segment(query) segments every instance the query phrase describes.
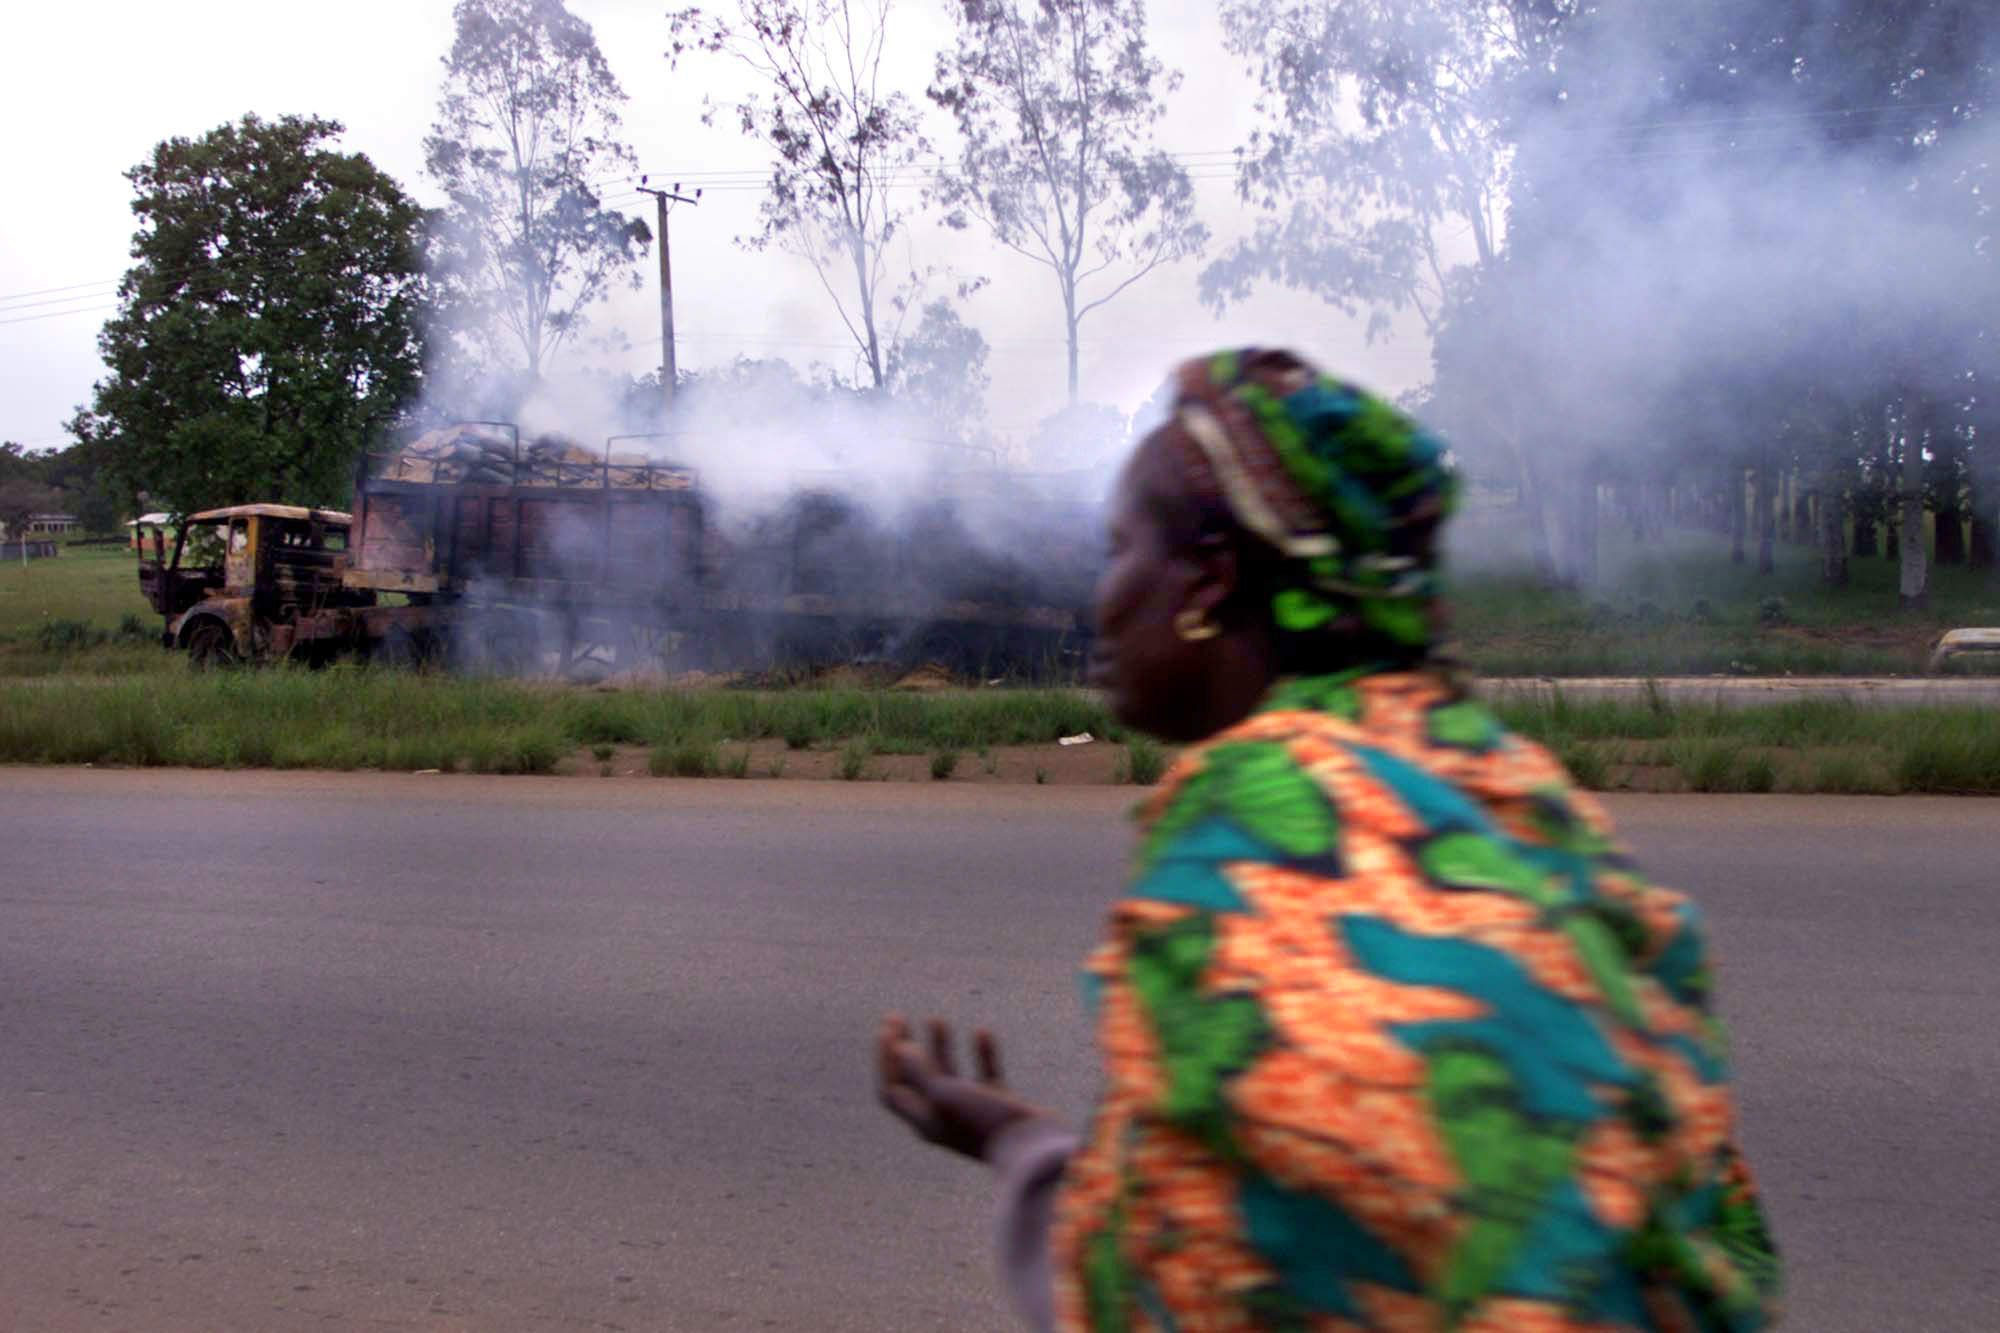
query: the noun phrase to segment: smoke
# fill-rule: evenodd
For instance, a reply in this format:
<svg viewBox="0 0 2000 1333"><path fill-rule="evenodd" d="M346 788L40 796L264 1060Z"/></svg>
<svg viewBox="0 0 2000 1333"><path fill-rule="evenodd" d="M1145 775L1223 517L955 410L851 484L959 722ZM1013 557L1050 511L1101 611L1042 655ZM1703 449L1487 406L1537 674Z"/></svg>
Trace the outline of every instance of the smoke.
<svg viewBox="0 0 2000 1333"><path fill-rule="evenodd" d="M1921 22L1890 7L1822 3L1795 29L1795 8L1699 3L1687 6L1606 5L1574 20L1545 79L1525 79L1530 99L1515 107L1505 248L1493 263L1459 271L1451 313L1437 341L1437 377L1427 410L1488 478L1548 496L1581 478L1671 485L1702 474L1720 491L1726 466L1794 466L1812 483L1842 471L1876 438L1927 414L1933 434L1984 444L1991 438L1997 299L1991 184L2000 126L1990 112L1996 13L1967 5L1920 8Z"/></svg>
<svg viewBox="0 0 2000 1333"><path fill-rule="evenodd" d="M989 443L956 435L916 400L853 390L825 376L808 383L783 361L741 361L723 370L684 378L669 410L653 386L590 373L548 377L506 408L528 450L599 459L617 471L644 460L692 473L690 494L639 495L612 490L614 514L650 513L608 539L605 506L582 494L537 509L548 525L537 569L562 571L561 584L488 575L467 589L471 640L518 633L523 621L511 608L532 604L545 627L537 669L560 668L553 646L558 635L596 671L638 667L753 668L839 660L936 661L981 675L1058 672L1074 667L1101 544L1099 510L1110 468L1034 473L1004 466ZM419 415L427 423L457 415L437 401ZM604 567L607 539L622 569Z"/></svg>

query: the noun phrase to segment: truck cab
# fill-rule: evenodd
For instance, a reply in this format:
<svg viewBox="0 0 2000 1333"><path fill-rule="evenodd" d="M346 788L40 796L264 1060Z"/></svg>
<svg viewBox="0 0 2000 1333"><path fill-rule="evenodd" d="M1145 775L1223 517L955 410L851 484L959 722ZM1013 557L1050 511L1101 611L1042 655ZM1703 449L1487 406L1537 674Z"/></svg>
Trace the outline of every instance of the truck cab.
<svg viewBox="0 0 2000 1333"><path fill-rule="evenodd" d="M142 559L138 573L143 594L164 619L163 646L185 649L198 666L220 665L247 659L286 656L295 644L316 637L299 631L325 612L374 605L374 593L344 586L351 518L344 512L274 504L253 504L210 510L191 515L179 526L169 558L163 535L156 535L152 561Z"/></svg>

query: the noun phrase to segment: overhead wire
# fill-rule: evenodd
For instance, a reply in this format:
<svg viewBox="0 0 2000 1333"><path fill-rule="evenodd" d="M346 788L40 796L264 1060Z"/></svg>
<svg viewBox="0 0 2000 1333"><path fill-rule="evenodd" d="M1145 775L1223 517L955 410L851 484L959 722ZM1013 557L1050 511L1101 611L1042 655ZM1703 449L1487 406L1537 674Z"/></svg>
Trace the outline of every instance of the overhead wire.
<svg viewBox="0 0 2000 1333"><path fill-rule="evenodd" d="M1871 125L1862 133L1833 140L1840 145L1908 137L1917 120L1934 112L1963 110L1957 102L1929 102L1710 117L1545 127L1560 135L1597 135L1622 138L1626 141L1590 158L1594 161L1644 161L1793 151L1797 144L1784 136L1784 125L1841 118L1889 116L1892 123ZM609 173L585 181L594 186L624 181L629 188L600 194L599 206L623 209L647 196L634 182L653 178L709 193L761 192L769 186L771 167L690 169L677 172ZM88 305L21 316L16 312L110 296L124 279L116 278L0 295L0 317L0 325L13 325L115 309L117 303ZM1166 155L1186 169L1191 180L1204 182L1239 178L1249 156L1240 148L1176 151ZM884 188L906 188L937 181L951 169L946 159L899 164L875 179ZM1709 131L1718 128L1743 130L1745 139L1718 142L1713 135L1677 141L1667 136L1686 131ZM1261 176L1283 179L1319 174L1309 168L1266 168ZM193 268L165 275L170 282L187 276ZM1897 116L1911 123L1894 123Z"/></svg>

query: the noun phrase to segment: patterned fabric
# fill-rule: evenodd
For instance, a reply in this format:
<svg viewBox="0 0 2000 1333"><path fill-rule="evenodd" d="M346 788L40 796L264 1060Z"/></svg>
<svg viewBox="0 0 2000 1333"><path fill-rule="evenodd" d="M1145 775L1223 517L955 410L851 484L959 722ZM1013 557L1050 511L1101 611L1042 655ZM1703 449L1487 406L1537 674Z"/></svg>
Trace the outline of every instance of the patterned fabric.
<svg viewBox="0 0 2000 1333"><path fill-rule="evenodd" d="M1484 708L1426 672L1287 681L1253 717L1183 755L1139 813L1146 830L1136 881L1089 966L1108 1081L1085 1147L1066 1169L1051 1239L1059 1328L1074 1330L1708 1331L1762 1329L1774 1318L1779 1265L1749 1176L1733 1145L1724 1033L1709 1009L1709 975L1699 918L1687 898L1644 881L1616 845L1603 812L1543 749L1507 733Z"/></svg>
<svg viewBox="0 0 2000 1333"><path fill-rule="evenodd" d="M1415 654L1430 644L1439 577L1428 535L1456 502L1456 479L1442 444L1386 402L1319 372L1289 352L1243 348L1185 362L1175 373L1176 421L1199 455L1191 461L1195 494L1220 501L1243 528L1285 556L1285 575L1273 598L1272 615L1280 630L1299 633L1368 631Z"/></svg>

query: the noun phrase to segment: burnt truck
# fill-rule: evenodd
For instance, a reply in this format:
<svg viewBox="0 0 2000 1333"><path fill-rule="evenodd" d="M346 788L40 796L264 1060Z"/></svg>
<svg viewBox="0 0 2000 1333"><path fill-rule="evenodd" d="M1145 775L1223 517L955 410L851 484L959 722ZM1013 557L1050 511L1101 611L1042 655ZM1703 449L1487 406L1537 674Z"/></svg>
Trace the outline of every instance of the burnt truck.
<svg viewBox="0 0 2000 1333"><path fill-rule="evenodd" d="M242 661L307 656L361 640L367 632L358 618L378 611L373 593L347 588L343 580L351 518L347 513L277 504L251 504L198 512L175 526L170 556L164 530L155 528L150 560L143 553L137 570L142 594L163 619L162 646L186 651L197 666L220 666Z"/></svg>
<svg viewBox="0 0 2000 1333"><path fill-rule="evenodd" d="M857 660L934 661L964 673L1061 675L1080 658L1095 551L1094 522L1081 512L1049 539L1048 506L1062 504L1061 486L997 473L935 478L889 522L855 499L839 474L792 479L781 500L723 530L694 470L660 458L671 437L614 437L599 451L550 435L526 441L511 423L458 423L360 460L353 513L259 504L194 514L177 532L171 559L160 542L139 569L143 591L166 620L163 641L203 665L291 658L315 664L345 653L396 662L449 662L502 672L733 669ZM1019 538L993 534L995 513L1021 519ZM982 540L970 536L974 508Z"/></svg>

